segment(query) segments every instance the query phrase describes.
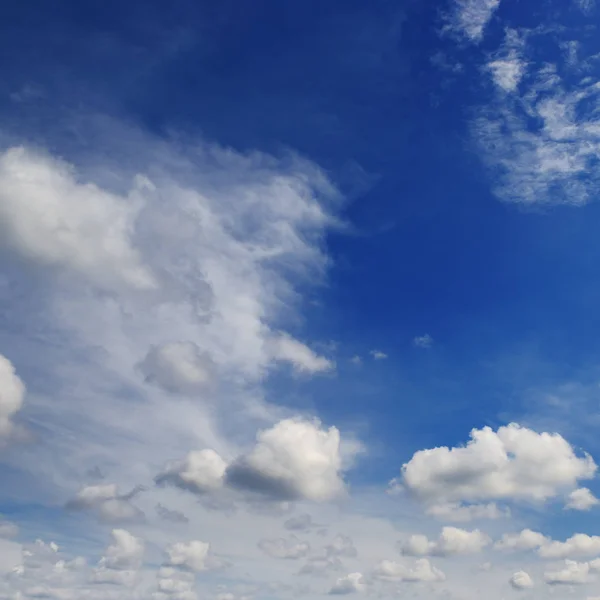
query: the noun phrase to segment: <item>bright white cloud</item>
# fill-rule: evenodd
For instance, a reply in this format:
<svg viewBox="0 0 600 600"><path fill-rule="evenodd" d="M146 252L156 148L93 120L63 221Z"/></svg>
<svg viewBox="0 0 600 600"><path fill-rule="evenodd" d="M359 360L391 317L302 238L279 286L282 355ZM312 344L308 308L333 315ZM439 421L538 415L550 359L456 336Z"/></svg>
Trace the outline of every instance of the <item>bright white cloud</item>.
<svg viewBox="0 0 600 600"><path fill-rule="evenodd" d="M494 547L500 550L523 551L536 549L546 545L548 542L548 538L542 534L529 529L525 529L518 533L511 533L503 534L502 538L495 543Z"/></svg>
<svg viewBox="0 0 600 600"><path fill-rule="evenodd" d="M12 418L22 407L25 394L25 386L18 376L12 363L4 356L0 354L0 441L10 435L13 429L13 425Z"/></svg>
<svg viewBox="0 0 600 600"><path fill-rule="evenodd" d="M170 484L197 494L204 494L216 491L223 486L227 463L211 448L198 451L192 451L181 461L175 461L167 464L165 468L155 479L156 483L160 485Z"/></svg>
<svg viewBox="0 0 600 600"><path fill-rule="evenodd" d="M302 542L296 539L288 540L281 538L275 538L271 539L264 539L258 542L258 546L264 553L273 558L284 559L297 559L305 557L310 552L310 545L306 542Z"/></svg>
<svg viewBox="0 0 600 600"><path fill-rule="evenodd" d="M550 558L554 559L584 556L593 556L600 555L600 536L591 536L581 533L577 533L563 542L550 540L539 548L539 555L544 558Z"/></svg>
<svg viewBox="0 0 600 600"><path fill-rule="evenodd" d="M570 493L565 508L573 510L586 511L599 504L600 502L592 493L588 488L579 488Z"/></svg>
<svg viewBox="0 0 600 600"><path fill-rule="evenodd" d="M111 533L113 542L106 550L105 556L100 560L100 566L110 569L122 570L131 569L139 569L141 565L144 553L144 544L142 540L134 536L126 530L120 529L113 529Z"/></svg>
<svg viewBox="0 0 600 600"><path fill-rule="evenodd" d="M594 569L592 563L581 563L571 560L565 560L564 568L556 570L551 570L544 572L544 580L550 585L563 585L584 584L590 582L590 571Z"/></svg>
<svg viewBox="0 0 600 600"><path fill-rule="evenodd" d="M362 573L355 572L340 578L339 577L330 590L328 594L335 595L344 595L363 591L366 587Z"/></svg>
<svg viewBox="0 0 600 600"><path fill-rule="evenodd" d="M168 391L193 395L206 389L213 382L215 366L210 356L202 352L196 344L189 342L171 342L152 347L148 352L146 356L139 366L147 381L159 386Z"/></svg>
<svg viewBox="0 0 600 600"><path fill-rule="evenodd" d="M476 503L489 500L518 500L543 501L569 491L576 487L579 480L593 478L597 467L589 455L577 456L568 442L560 434L539 433L513 423L494 431L488 427L472 430L467 446L454 448L442 447L419 451L402 468L401 485L417 498L428 506L443 505L449 503Z"/></svg>
<svg viewBox="0 0 600 600"><path fill-rule="evenodd" d="M135 190L126 198L116 196L91 183L79 183L70 166L54 158L20 147L14 147L0 155L0 226L3 232L2 242L26 258L46 265L74 270L99 285L112 288L115 283L125 283L141 289L149 289L155 286L155 281L150 271L143 263L132 241L134 222L140 203Z"/></svg>
<svg viewBox="0 0 600 600"><path fill-rule="evenodd" d="M433 566L427 559L423 558L415 561L411 567L404 564L388 560L381 561L374 571L374 577L386 580L392 580L410 582L437 582L445 580L445 574L441 571Z"/></svg>
<svg viewBox="0 0 600 600"><path fill-rule="evenodd" d="M500 4L500 0L454 0L454 8L450 18L450 25L451 29L463 35L474 43L480 42L483 37L485 28Z"/></svg>
<svg viewBox="0 0 600 600"><path fill-rule="evenodd" d="M409 556L448 556L460 554L471 554L480 552L491 543L491 539L479 530L468 531L454 527L444 527L441 532L439 538L435 541L430 541L426 536L418 534L410 536L406 542L401 547L402 554Z"/></svg>
<svg viewBox="0 0 600 600"><path fill-rule="evenodd" d="M339 431L334 426L324 430L319 422L297 418L283 420L270 429L258 433L256 446L247 454L237 459L227 470L227 480L236 487L262 493L282 499L304 499L316 501L326 501L344 493L345 487L341 476L342 458Z"/></svg>
<svg viewBox="0 0 600 600"><path fill-rule="evenodd" d="M512 575L509 581L510 585L515 589L520 590L529 589L533 587L534 583L531 577L527 572L523 571L518 571Z"/></svg>

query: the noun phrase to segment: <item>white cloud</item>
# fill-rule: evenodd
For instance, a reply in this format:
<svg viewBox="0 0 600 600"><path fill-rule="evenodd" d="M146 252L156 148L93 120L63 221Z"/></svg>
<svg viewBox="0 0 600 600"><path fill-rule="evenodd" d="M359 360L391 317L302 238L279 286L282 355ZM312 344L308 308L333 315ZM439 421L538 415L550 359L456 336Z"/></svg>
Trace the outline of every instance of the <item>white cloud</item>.
<svg viewBox="0 0 600 600"><path fill-rule="evenodd" d="M533 587L534 583L531 577L527 572L523 571L518 571L512 575L509 581L510 585L515 589L520 590L528 589Z"/></svg>
<svg viewBox="0 0 600 600"><path fill-rule="evenodd" d="M491 500L516 500L543 501L569 491L576 487L579 480L593 478L597 467L589 455L578 457L568 442L560 434L539 433L513 423L494 431L488 427L472 430L467 446L454 448L442 447L419 451L402 468L401 485L418 499L429 506L442 505L450 503L475 503ZM396 480L391 485L399 485Z"/></svg>
<svg viewBox="0 0 600 600"><path fill-rule="evenodd" d="M42 264L74 270L99 285L113 287L115 283L124 283L142 289L155 287L155 281L149 269L143 264L138 251L132 243L133 224L139 205L135 189L125 198L110 193L91 183L79 183L70 166L52 157L20 147L7 150L0 157L0 222L3 243L26 258Z"/></svg>
<svg viewBox="0 0 600 600"><path fill-rule="evenodd" d="M410 536L407 541L403 544L401 550L402 554L410 556L448 556L460 554L467 554L478 553L491 543L491 539L479 530L468 531L453 527L444 527L437 541L430 541L426 536L418 534Z"/></svg>
<svg viewBox="0 0 600 600"><path fill-rule="evenodd" d="M164 470L155 478L156 483L160 485L170 484L197 494L206 494L219 489L223 486L227 463L211 448L198 451L192 451L182 460L168 463Z"/></svg>
<svg viewBox="0 0 600 600"><path fill-rule="evenodd" d="M92 510L96 512L101 520L108 522L122 522L139 520L144 516L141 510L131 503L131 499L138 493L139 487L127 494L119 494L116 484L101 484L83 487L67 505L68 508L75 510Z"/></svg>
<svg viewBox="0 0 600 600"><path fill-rule="evenodd" d="M166 551L168 557L167 564L172 566L183 567L195 572L205 571L209 568L208 559L210 544L198 540L194 540L189 542L178 542L169 546Z"/></svg>
<svg viewBox="0 0 600 600"><path fill-rule="evenodd" d="M426 349L432 347L434 342L433 338L429 334L425 333L427 334L413 337L413 345L416 347Z"/></svg>
<svg viewBox="0 0 600 600"><path fill-rule="evenodd" d="M249 453L240 457L229 466L227 472L227 481L239 488L258 492L282 499L304 499L316 501L326 501L344 493L345 487L341 477L342 459L339 431L334 426L324 430L317 420L310 421L298 418L283 420L270 429L261 431L257 434L257 444Z"/></svg>
<svg viewBox="0 0 600 600"><path fill-rule="evenodd" d="M151 348L139 366L147 381L157 385L168 391L193 395L204 390L213 383L215 366L209 355L202 352L194 342L186 341L165 343Z"/></svg>
<svg viewBox="0 0 600 600"><path fill-rule="evenodd" d="M512 550L516 551L536 549L546 545L548 542L548 538L542 534L529 529L525 529L518 533L511 533L503 534L502 538L494 544L494 548L501 550Z"/></svg>
<svg viewBox="0 0 600 600"><path fill-rule="evenodd" d="M370 354L374 360L384 360L388 358L387 354L379 350L372 350L371 349Z"/></svg>
<svg viewBox="0 0 600 600"><path fill-rule="evenodd" d="M328 594L337 595L343 595L363 591L366 587L362 573L356 572L346 575L345 577L339 578L337 580L330 590Z"/></svg>
<svg viewBox="0 0 600 600"><path fill-rule="evenodd" d="M506 30L505 42L499 52L487 63L486 67L490 72L495 83L500 89L507 93L511 93L517 91L518 86L526 71L527 64L523 57L523 54L525 46L524 41L516 30Z"/></svg>
<svg viewBox="0 0 600 600"><path fill-rule="evenodd" d="M22 408L25 393L25 386L18 376L12 363L4 356L0 354L0 440L9 436L13 429L12 417Z"/></svg>
<svg viewBox="0 0 600 600"><path fill-rule="evenodd" d="M306 542L302 542L296 539L291 540L287 540L283 538L274 538L272 539L264 539L258 542L258 546L264 553L273 558L284 559L297 559L305 557L310 552L310 545Z"/></svg>
<svg viewBox="0 0 600 600"><path fill-rule="evenodd" d="M134 536L128 531L121 529L113 529L111 533L114 542L106 549L105 555L100 562L100 566L110 569L124 570L129 569L139 569L141 565L144 552L144 544L142 540Z"/></svg>
<svg viewBox="0 0 600 600"><path fill-rule="evenodd" d="M325 552L328 557L348 557L352 558L357 556L358 553L353 541L349 536L341 534L337 534L330 544L325 547Z"/></svg>
<svg viewBox="0 0 600 600"><path fill-rule="evenodd" d="M476 43L481 42L485 28L500 4L500 0L454 0L454 9L450 18L450 25L451 29L467 37L471 42Z"/></svg>
<svg viewBox="0 0 600 600"><path fill-rule="evenodd" d="M441 571L433 566L427 559L423 558L415 561L413 566L408 566L402 563L386 560L379 563L374 572L375 577L387 580L393 580L409 582L437 582L445 580L445 574Z"/></svg>
<svg viewBox="0 0 600 600"><path fill-rule="evenodd" d="M568 497L568 501L564 508L568 509L582 511L586 511L595 506L600 502L591 492L588 488L579 488L570 493Z"/></svg>
<svg viewBox="0 0 600 600"><path fill-rule="evenodd" d="M297 340L284 333L282 333L267 340L266 345L269 355L275 360L289 362L296 373L305 373L312 374L331 370L334 366L333 362L326 358L318 355L305 345Z"/></svg>
<svg viewBox="0 0 600 600"><path fill-rule="evenodd" d="M544 574L545 581L550 585L562 585L585 584L590 580L590 563L580 563L570 560L566 560L564 568L553 571L546 571Z"/></svg>
<svg viewBox="0 0 600 600"><path fill-rule="evenodd" d="M564 542L550 540L540 547L539 551L539 555L544 558L567 558L579 556L592 556L600 554L600 536L591 536L581 533L577 533Z"/></svg>

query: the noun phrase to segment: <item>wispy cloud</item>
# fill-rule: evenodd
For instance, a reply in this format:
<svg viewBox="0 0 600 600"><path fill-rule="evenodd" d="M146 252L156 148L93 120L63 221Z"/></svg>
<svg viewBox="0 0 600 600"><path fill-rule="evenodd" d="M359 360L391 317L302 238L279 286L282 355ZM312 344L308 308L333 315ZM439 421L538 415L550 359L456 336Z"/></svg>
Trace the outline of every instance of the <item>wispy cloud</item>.
<svg viewBox="0 0 600 600"><path fill-rule="evenodd" d="M449 16L449 26L450 30L465 37L470 41L474 43L478 43L482 40L485 28L500 4L500 0L454 0L454 6Z"/></svg>

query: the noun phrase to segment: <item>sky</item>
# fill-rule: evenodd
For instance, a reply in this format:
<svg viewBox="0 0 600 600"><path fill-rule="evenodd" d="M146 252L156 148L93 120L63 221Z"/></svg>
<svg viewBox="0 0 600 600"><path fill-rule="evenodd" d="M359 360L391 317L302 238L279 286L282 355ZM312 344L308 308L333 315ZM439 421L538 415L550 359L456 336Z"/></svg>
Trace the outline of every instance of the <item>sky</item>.
<svg viewBox="0 0 600 600"><path fill-rule="evenodd" d="M591 0L474 0L190 1L30 2L0 7L0 600L314 600L343 595L358 599L523 600L600 598L600 485L597 479L600 453L600 292L598 235L600 179L600 8Z"/></svg>

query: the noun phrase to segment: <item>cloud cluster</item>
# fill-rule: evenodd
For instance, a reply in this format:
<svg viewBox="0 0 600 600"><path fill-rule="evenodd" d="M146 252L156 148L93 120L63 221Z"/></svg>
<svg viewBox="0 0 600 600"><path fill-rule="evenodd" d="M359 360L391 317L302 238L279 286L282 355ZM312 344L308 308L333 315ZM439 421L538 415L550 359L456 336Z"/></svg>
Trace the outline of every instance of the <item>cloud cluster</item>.
<svg viewBox="0 0 600 600"><path fill-rule="evenodd" d="M411 535L401 547L402 554L409 556L450 556L460 554L467 554L478 553L491 543L491 538L479 530L469 531L453 527L444 527L442 530L438 539L434 541L430 541L426 536L419 534Z"/></svg>
<svg viewBox="0 0 600 600"><path fill-rule="evenodd" d="M429 506L445 506L449 504L476 504L492 500L541 502L571 492L580 480L593 478L597 468L592 458L588 455L578 456L568 442L560 434L539 433L513 423L494 431L488 427L472 430L467 446L454 448L442 447L418 451L402 468L402 480L391 482L396 485L400 484L415 497Z"/></svg>
<svg viewBox="0 0 600 600"><path fill-rule="evenodd" d="M258 432L255 446L247 453L228 463L211 449L191 452L184 460L171 463L156 478L157 483L174 485L197 494L205 494L216 491L226 486L235 489L260 494L276 500L298 500L327 501L344 493L345 487L341 474L343 458L339 431L334 427L325 430L317 420L295 418L282 420L269 429Z"/></svg>

